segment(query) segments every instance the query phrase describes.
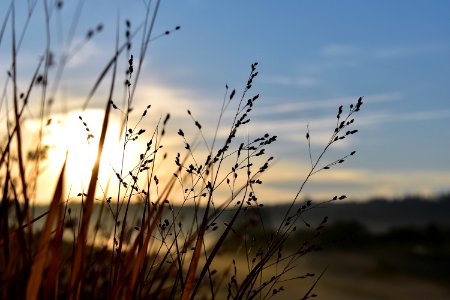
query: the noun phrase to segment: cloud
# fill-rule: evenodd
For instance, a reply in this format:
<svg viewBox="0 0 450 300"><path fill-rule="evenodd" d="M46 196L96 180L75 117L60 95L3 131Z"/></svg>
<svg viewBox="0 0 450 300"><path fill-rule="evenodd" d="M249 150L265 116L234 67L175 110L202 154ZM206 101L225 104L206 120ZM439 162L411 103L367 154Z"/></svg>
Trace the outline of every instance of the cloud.
<svg viewBox="0 0 450 300"><path fill-rule="evenodd" d="M377 58L386 59L392 59L425 54L430 54L443 51L448 51L448 47L446 46L427 44L429 45L417 45L403 46L405 45L397 46L388 46L380 48L373 50L372 55Z"/></svg>
<svg viewBox="0 0 450 300"><path fill-rule="evenodd" d="M362 187L355 191L355 196L362 198L366 198L369 196L383 196L392 197L403 196L407 194L422 194L427 196L436 193L443 192L448 186L448 178L450 178L450 171L425 170L419 169L417 170L373 170L359 171L359 183Z"/></svg>
<svg viewBox="0 0 450 300"><path fill-rule="evenodd" d="M254 115L259 116L280 114L287 113L291 113L296 111L317 110L321 110L329 108L337 108L341 105L348 105L355 102L360 96L350 96L346 97L343 97L327 99L323 99L299 101L281 101L285 104L265 105L259 108L255 111ZM401 100L404 96L398 92L393 92L391 93L387 93L373 94L365 96L364 99L365 102L374 103L381 103Z"/></svg>
<svg viewBox="0 0 450 300"><path fill-rule="evenodd" d="M331 44L323 47L318 50L319 55L325 58L334 60L339 59L358 56L358 57L377 58L388 59L401 58L401 57L435 53L437 52L448 51L448 46L436 44L404 45L389 45L374 47L361 51L363 47L358 47L353 45L337 44Z"/></svg>
<svg viewBox="0 0 450 300"><path fill-rule="evenodd" d="M323 47L319 50L319 54L324 57L330 58L334 58L347 56L354 55L358 53L358 49L356 47L348 45L336 44L332 44Z"/></svg>
<svg viewBox="0 0 450 300"><path fill-rule="evenodd" d="M67 64L68 69L73 69L77 68L81 66L85 66L89 62L95 61L95 58L100 56L102 52L101 47L96 44L94 40L90 40L87 42L83 39L76 39L73 43L73 45L76 45L77 50L79 48L75 53L71 53L69 58Z"/></svg>
<svg viewBox="0 0 450 300"><path fill-rule="evenodd" d="M293 142L296 146L300 142L303 146L307 143L305 136L309 125L311 139L310 140L312 146L322 147L328 143L336 125L335 113L340 105L347 107L352 103L355 103L358 97L345 97L311 101L306 101L273 105L267 105L257 108L252 115L256 117L252 121L249 126L241 129L240 133L248 134L252 137L262 136L266 133L277 135L282 137L284 142ZM403 98L402 94L397 92L391 93L384 93L369 95L365 98L365 102L374 104L398 101ZM373 126L378 120L371 114L368 121L367 118L357 120L357 126ZM355 138L353 136L350 142L345 141L334 144L335 148L346 149L353 146ZM229 133L229 128L223 126L218 133L218 137L225 138ZM232 121L229 116L223 120L227 124ZM314 111L314 117L310 114L305 114L304 111ZM381 113L378 118L382 117Z"/></svg>
<svg viewBox="0 0 450 300"><path fill-rule="evenodd" d="M446 119L450 118L450 110L444 110L430 110L426 111L404 112L395 111L393 112L373 112L369 115L365 116L360 122L361 125L365 125L367 126L377 124L395 123L410 122L426 121L433 120Z"/></svg>
<svg viewBox="0 0 450 300"><path fill-rule="evenodd" d="M437 193L446 191L448 187L448 179L450 176L450 171L424 170L420 169L414 170L388 170L350 169L346 168L345 164L330 170L322 171L312 176L304 191L303 196L307 194L316 199L328 199L336 193L344 192L353 200L363 200L378 196L385 197L398 197L410 194L418 194L428 196ZM284 160L281 160L269 170L269 172L263 179L265 186L264 194L273 195L277 195L275 199L286 200L292 199L292 197L304 179L310 167L308 164Z"/></svg>
<svg viewBox="0 0 450 300"><path fill-rule="evenodd" d="M320 60L304 62L299 63L299 68L306 73L311 74L320 74L332 70L334 71L338 69L347 68L354 68L359 66L359 62L353 57L340 57L339 59L335 58L331 59L326 59L320 58Z"/></svg>
<svg viewBox="0 0 450 300"><path fill-rule="evenodd" d="M267 76L262 76L261 81L266 83L278 85L292 86L307 87L312 87L316 86L320 84L320 81L317 79L309 77L298 77L294 76L276 75L269 76L271 75Z"/></svg>
<svg viewBox="0 0 450 300"><path fill-rule="evenodd" d="M165 114L170 112L172 116L187 116L186 110L188 109L198 114L202 114L210 111L207 107L209 103L203 103L203 101L198 101L197 95L193 91L166 87L167 86L157 85L146 86L141 84L136 93L135 98L136 103L142 104L144 106L151 104L152 106L152 112L156 111L159 114Z"/></svg>

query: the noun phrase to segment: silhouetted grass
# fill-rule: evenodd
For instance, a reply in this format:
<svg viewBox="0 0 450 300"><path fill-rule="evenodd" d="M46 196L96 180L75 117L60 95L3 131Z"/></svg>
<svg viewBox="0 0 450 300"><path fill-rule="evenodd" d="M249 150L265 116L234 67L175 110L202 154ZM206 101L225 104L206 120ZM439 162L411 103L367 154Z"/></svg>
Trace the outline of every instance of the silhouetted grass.
<svg viewBox="0 0 450 300"><path fill-rule="evenodd" d="M30 81L25 87L17 71L18 53L27 25L20 34L16 32L16 8L13 0L2 24L0 42L11 48L11 60L6 64L8 75L5 81L1 107L7 129L1 147L2 195L0 221L2 255L0 297L13 299L60 298L182 299L205 298L261 299L284 294L283 282L295 280L309 286L302 299L313 297L313 289L325 271L318 275L306 272L298 274L298 264L303 256L322 249L317 240L326 225L328 217L316 224L309 224L302 216L321 204L300 200L304 186L316 173L330 169L354 155L354 151L334 161L323 162L324 154L336 144L356 133L353 118L363 103L361 98L347 108L340 106L328 142L316 156L311 153L309 129L306 135L311 167L285 212L275 229L266 227L261 209L264 205L264 196L259 195L258 186L262 184L260 177L269 170L274 158L266 155L266 149L278 139L268 133L254 139L240 132L250 124L253 109L261 97L251 91L258 74L256 62L252 64L248 77L241 91L227 87L212 138L205 134L203 126L192 111L187 111L195 131L178 129L177 133L184 149L176 153L163 153L170 111L165 118L160 117L155 128L142 128L141 121L151 116L151 105L147 106L134 124L135 92L150 42L181 28L176 27L159 35L152 32L160 1L147 6L143 21L133 30L131 20L125 20L125 34L121 35L122 20L118 20L115 46L110 59L93 82L82 108L86 110L101 85L107 84L109 89L103 100L104 113L97 150L87 190L79 191L77 197L66 196L64 189L66 162L62 166L59 176L54 180L56 188L47 211L39 215L34 214L37 181L41 175L39 166L46 161L46 147L43 142L44 128L49 123L53 104L58 102L58 90L67 62L104 28L101 23L88 30L82 42L72 42L79 15L76 11L68 39L68 50L62 51L56 63L50 43L50 20L64 8L62 0L52 4L44 0L45 23L42 34L47 43ZM111 169L111 176L106 186L99 185L98 178L105 150L105 140L112 113L121 117L122 164L119 169ZM33 149L24 149L23 138L31 139L22 127L26 117L22 114L30 102L38 103L40 130ZM129 145L145 139L145 145L133 166L124 163ZM312 229L312 235L293 247L292 240L297 241L297 229L305 226ZM94 136L87 122L80 116L88 143ZM81 208L75 212L70 205L74 201L81 201ZM230 123L223 124L224 117L230 110L233 116ZM345 199L346 195L336 195L324 203ZM194 206L194 211L188 216L182 213L187 206ZM126 62L125 78L119 76L122 62ZM229 259L228 265L217 267L217 260ZM173 176L164 176L162 167L173 170ZM28 19L32 16L36 4L30 2ZM5 30L10 30L11 42L4 41ZM130 203L138 203L142 210L132 211ZM101 202L100 212L94 212L95 201ZM117 187L117 194L113 195L108 191L111 186ZM100 199L95 198L99 188L104 196ZM224 129L228 132L224 138L218 132ZM244 258L245 264L235 263ZM31 153L25 160L25 151ZM139 36L141 43L134 44Z"/></svg>

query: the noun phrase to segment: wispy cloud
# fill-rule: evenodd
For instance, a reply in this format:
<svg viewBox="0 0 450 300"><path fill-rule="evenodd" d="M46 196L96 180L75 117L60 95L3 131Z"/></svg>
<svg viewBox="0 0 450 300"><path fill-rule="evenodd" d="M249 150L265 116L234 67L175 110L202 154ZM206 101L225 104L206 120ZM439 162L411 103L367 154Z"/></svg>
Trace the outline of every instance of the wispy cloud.
<svg viewBox="0 0 450 300"><path fill-rule="evenodd" d="M417 55L430 54L443 51L448 51L448 46L432 44L420 45L411 45L407 46L403 45L395 46L387 46L376 49L374 49L372 53L374 57L378 58L387 59L392 59Z"/></svg>
<svg viewBox="0 0 450 300"><path fill-rule="evenodd" d="M295 76L277 75L269 75L267 76L263 76L261 77L261 81L266 83L278 85L294 86L307 87L311 87L316 86L320 84L320 81L317 79L309 77L299 77Z"/></svg>
<svg viewBox="0 0 450 300"><path fill-rule="evenodd" d="M310 184L304 192L316 199L328 199L334 195L336 186L341 186L345 185L344 191L351 199L355 200L359 199L363 200L373 196L394 197L403 196L409 194L420 194L426 196L445 191L448 185L449 171L425 170L384 170L350 169L346 168L345 165L329 170L320 172L311 178ZM291 198L302 181L306 172L310 167L304 163L298 163L290 161L280 161L269 171L271 175L263 179L266 185L264 193L278 195L275 199L280 199L287 200Z"/></svg>
<svg viewBox="0 0 450 300"><path fill-rule="evenodd" d="M317 75L327 71L339 69L344 68L353 68L358 66L359 64L358 60L354 57L340 57L339 59L335 58L331 59L325 59L321 58L317 60L312 60L307 62L303 62L299 63L299 68L303 71L309 74L315 74Z"/></svg>
<svg viewBox="0 0 450 300"><path fill-rule="evenodd" d="M76 53L69 53L69 59L67 65L68 69L73 69L81 66L85 66L89 62L95 61L95 58L100 56L103 52L100 45L98 45L92 40L86 42L80 39L76 39L76 41L72 44L77 45L82 45Z"/></svg>
<svg viewBox="0 0 450 300"><path fill-rule="evenodd" d="M419 55L430 55L448 52L450 48L448 44L443 44L436 43L432 44L411 44L407 45L403 44L396 45L394 44L363 46L364 45L342 44L329 44L319 47L316 51L318 57L309 60L300 64L301 70L310 74L315 74L320 81L319 74L332 70L359 67L364 63L368 61L375 61L381 59L395 59L418 56Z"/></svg>
<svg viewBox="0 0 450 300"><path fill-rule="evenodd" d="M309 125L311 137L310 141L312 146L323 146L327 144L336 125L336 120L334 116L329 114L331 108L335 110L341 105L347 106L355 102L358 97L347 97L343 98L336 98L312 101L306 101L273 105L267 105L256 109L253 115L258 118L253 119L251 125L246 128L245 134L249 134L253 137L264 135L266 133L274 134L283 137L283 142L293 142L297 145L306 143L305 135L307 130L307 125ZM378 103L385 103L402 100L403 94L394 91L393 93L376 94L365 96L365 102L373 104ZM369 117L365 116L362 120L358 120L358 126L372 126L381 119L390 117L383 113L375 114L371 113ZM354 145L353 143L345 142L335 144L336 148L346 149ZM221 137L226 137L229 133L229 129L223 128L217 133ZM314 111L314 117L305 113L307 111ZM431 113L429 117L434 116Z"/></svg>
<svg viewBox="0 0 450 300"><path fill-rule="evenodd" d="M135 98L144 106L151 104L152 106L152 111L162 115L170 112L172 116L186 116L187 108L198 114L207 115L210 110L206 109L209 105L198 99L196 94L190 90L176 89L160 85L142 86L138 90Z"/></svg>
<svg viewBox="0 0 450 300"><path fill-rule="evenodd" d="M343 57L351 55L354 55L358 53L358 51L357 47L350 45L336 44L332 44L323 47L319 50L319 54L324 57L330 58Z"/></svg>
<svg viewBox="0 0 450 300"><path fill-rule="evenodd" d="M266 105L258 109L254 114L258 116L271 115L296 112L297 111L316 110L320 110L330 108L336 108L342 105L348 105L355 102L359 96L349 96L347 97L343 97L327 99L308 100L292 101L285 101L281 104L271 105ZM375 103L379 103L395 101L401 100L403 97L402 93L396 92L391 93L386 93L374 94L365 96L365 102Z"/></svg>
<svg viewBox="0 0 450 300"><path fill-rule="evenodd" d="M350 57L371 58L376 58L391 59L409 56L437 53L437 52L448 51L448 45L434 44L421 44L399 45L387 45L370 47L370 48L353 45L343 44L330 44L318 49L318 54L323 57L335 61L341 61L346 58Z"/></svg>
<svg viewBox="0 0 450 300"><path fill-rule="evenodd" d="M370 125L391 123L408 122L427 121L431 120L450 119L450 110L445 109L443 110L430 110L426 111L404 112L395 111L391 112L373 112L369 115L365 116L361 121L360 124L369 126Z"/></svg>

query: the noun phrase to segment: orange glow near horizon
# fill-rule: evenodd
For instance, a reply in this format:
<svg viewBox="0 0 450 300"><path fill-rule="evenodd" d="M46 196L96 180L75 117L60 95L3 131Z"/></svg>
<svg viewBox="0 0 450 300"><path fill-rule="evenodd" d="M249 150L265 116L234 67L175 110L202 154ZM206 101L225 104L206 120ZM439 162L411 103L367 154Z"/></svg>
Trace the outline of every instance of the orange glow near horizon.
<svg viewBox="0 0 450 300"><path fill-rule="evenodd" d="M73 196L86 191L91 175L92 168L96 159L99 139L104 112L101 110L87 110L83 112L77 111L70 112L66 115L55 115L47 127L43 139L43 144L49 146L46 163L47 167L39 178L37 202L42 203L49 201L55 181L55 179L61 168L67 153L66 177L66 190ZM112 169L120 167L121 161L121 148L119 139L120 127L119 120L111 117L109 122L107 134L101 160L99 179L101 185L106 183L111 173ZM97 189L97 195L101 195L102 190ZM82 120L78 117L82 116ZM91 133L93 135L88 138Z"/></svg>

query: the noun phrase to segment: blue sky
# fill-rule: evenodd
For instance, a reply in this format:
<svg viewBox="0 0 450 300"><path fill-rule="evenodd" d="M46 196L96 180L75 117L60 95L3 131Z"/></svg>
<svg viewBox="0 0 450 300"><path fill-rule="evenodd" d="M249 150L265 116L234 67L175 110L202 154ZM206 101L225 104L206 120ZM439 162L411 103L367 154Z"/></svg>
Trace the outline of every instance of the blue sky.
<svg viewBox="0 0 450 300"><path fill-rule="evenodd" d="M320 197L344 192L356 199L365 199L375 196L399 196L407 194L431 194L449 191L450 185L450 20L448 16L450 1L220 1L188 0L184 1L162 1L156 22L155 34L181 25L181 30L150 44L150 53L142 74L135 105L155 104L156 115L168 109L182 119L185 109L190 108L202 123L213 125L217 118L226 84L239 90L245 84L251 62L257 61L260 73L253 90L261 94L261 100L254 112L253 124L248 132L255 136L267 131L279 136L279 141L269 152L278 158L272 178L267 178L266 195L289 199L309 163L305 136L307 123L311 131L313 153L317 153L332 131L338 105L353 103L360 95L365 97L363 110L357 117L358 134L349 142L332 151L326 159L332 159L352 150L357 150L357 156L330 173L319 175L305 190L308 195ZM101 65L111 56L114 46L117 12L120 11L121 27L127 17L135 27L144 17L144 1L96 1L86 0L76 35L80 41L88 29L102 22L106 29L92 39L66 69L64 89L69 109L76 109ZM39 1L21 52L23 61L34 61L43 48L42 1ZM60 21L55 17L54 35L67 36L74 3L65 3ZM0 59L6 61L9 49L5 41L0 46ZM0 3L0 18L5 14L9 1ZM24 1L17 1L19 14L26 9ZM93 100L92 107L102 105ZM19 24L25 19L18 17Z"/></svg>

